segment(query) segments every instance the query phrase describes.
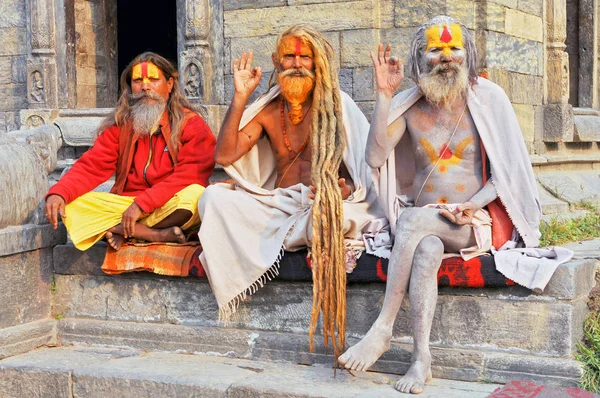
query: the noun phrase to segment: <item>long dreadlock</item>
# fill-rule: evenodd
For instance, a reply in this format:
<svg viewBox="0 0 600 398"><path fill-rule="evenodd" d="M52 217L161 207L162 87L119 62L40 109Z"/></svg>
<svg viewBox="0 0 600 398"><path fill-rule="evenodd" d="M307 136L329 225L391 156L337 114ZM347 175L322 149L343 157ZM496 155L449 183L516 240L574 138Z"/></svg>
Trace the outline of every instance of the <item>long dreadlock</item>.
<svg viewBox="0 0 600 398"><path fill-rule="evenodd" d="M345 345L346 305L346 289L345 252L343 232L343 207L341 194L338 183L339 171L346 145L346 138L342 116L342 104L338 78L337 67L330 61L335 59L333 48L320 32L307 25L293 25L279 35L276 48L280 48L284 37L289 36L297 37L312 47L316 78L313 94L312 121L310 136L312 151L311 182L316 189L316 196L313 204L311 261L313 281L313 305L309 332L310 340L310 351L312 352L314 335L320 312L323 318L323 337L326 348L331 338L336 363ZM270 87L274 85L275 70L269 82Z"/></svg>

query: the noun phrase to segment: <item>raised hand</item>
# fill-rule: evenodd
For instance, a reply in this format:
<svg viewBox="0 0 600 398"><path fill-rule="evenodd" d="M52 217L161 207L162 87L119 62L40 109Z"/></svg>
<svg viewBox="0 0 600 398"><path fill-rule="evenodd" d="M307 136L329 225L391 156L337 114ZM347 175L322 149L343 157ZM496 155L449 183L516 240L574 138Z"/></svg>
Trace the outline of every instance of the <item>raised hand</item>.
<svg viewBox="0 0 600 398"><path fill-rule="evenodd" d="M391 98L399 87L404 77L403 66L402 62L397 57L391 56L391 44L388 44L384 52L384 46L380 43L378 47L378 51L377 58L373 52L371 52L371 57L373 62L377 88L379 92Z"/></svg>
<svg viewBox="0 0 600 398"><path fill-rule="evenodd" d="M257 67L252 68L253 53L251 52L241 54L241 59L235 59L233 65L234 86L236 94L241 94L247 97L255 90L259 83L262 75L261 68Z"/></svg>

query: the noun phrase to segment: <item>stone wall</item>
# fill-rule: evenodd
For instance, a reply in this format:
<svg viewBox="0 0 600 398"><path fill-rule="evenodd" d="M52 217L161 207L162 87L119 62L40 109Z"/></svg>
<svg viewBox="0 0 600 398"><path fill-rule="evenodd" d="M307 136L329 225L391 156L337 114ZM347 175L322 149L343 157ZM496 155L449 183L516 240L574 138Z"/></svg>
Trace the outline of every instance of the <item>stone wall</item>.
<svg viewBox="0 0 600 398"><path fill-rule="evenodd" d="M90 108L113 107L117 99L117 83L116 20L116 2L112 0L75 0L74 5L75 33L75 55L77 108Z"/></svg>
<svg viewBox="0 0 600 398"><path fill-rule="evenodd" d="M476 43L481 56L479 67L488 73L489 78L504 88L513 104L527 142L532 143L537 135L541 137L543 124L539 117L544 94L544 25L542 0L494 0L484 1L462 0L435 0L424 3L419 0L339 0L335 1L303 0L267 0L252 2L224 0L225 72L225 101L229 101L233 92L231 67L233 60L245 51L252 50L255 54L255 64L261 66L266 75L257 92L266 90L269 74L273 69L271 58L277 34L290 24L306 21L322 30L336 51L342 89L350 94L369 117L372 111L374 96L374 81L369 53L379 42L392 43L394 53L406 61L410 40L416 26L438 14L445 14L455 17L475 32Z"/></svg>
<svg viewBox="0 0 600 398"><path fill-rule="evenodd" d="M27 108L28 104L27 99L27 33L26 0L15 0L13 1L0 1L0 40L2 44L0 48L0 132L10 131L18 128L19 124L18 110Z"/></svg>

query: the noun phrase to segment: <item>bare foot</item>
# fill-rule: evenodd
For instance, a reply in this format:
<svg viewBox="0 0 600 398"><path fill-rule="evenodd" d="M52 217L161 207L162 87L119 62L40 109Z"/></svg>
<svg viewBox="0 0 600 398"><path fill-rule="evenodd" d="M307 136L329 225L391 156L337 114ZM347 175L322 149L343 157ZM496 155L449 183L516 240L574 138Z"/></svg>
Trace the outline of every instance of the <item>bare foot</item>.
<svg viewBox="0 0 600 398"><path fill-rule="evenodd" d="M430 359L426 361L416 361L412 363L407 373L400 379L396 382L395 388L399 391L405 393L419 394L423 392L425 383L431 380L432 376L430 363Z"/></svg>
<svg viewBox="0 0 600 398"><path fill-rule="evenodd" d="M122 235L108 231L107 231L105 235L105 237L109 245L115 250L119 250L122 245L125 241L125 239Z"/></svg>
<svg viewBox="0 0 600 398"><path fill-rule="evenodd" d="M339 363L347 369L361 371L366 371L378 360L380 356L390 348L391 331L380 329L374 325L363 339L358 343L349 349L338 358Z"/></svg>
<svg viewBox="0 0 600 398"><path fill-rule="evenodd" d="M185 243L186 239L184 234L178 226L156 230L156 240L151 240L153 241L162 242L166 242Z"/></svg>

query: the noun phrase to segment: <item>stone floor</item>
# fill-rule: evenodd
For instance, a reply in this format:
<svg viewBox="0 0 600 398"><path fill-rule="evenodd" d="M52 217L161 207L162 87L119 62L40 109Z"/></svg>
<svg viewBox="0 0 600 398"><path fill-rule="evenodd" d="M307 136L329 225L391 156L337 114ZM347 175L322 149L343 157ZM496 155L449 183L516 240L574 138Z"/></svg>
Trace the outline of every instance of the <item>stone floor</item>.
<svg viewBox="0 0 600 398"><path fill-rule="evenodd" d="M56 398L87 397L197 397L281 397L294 398L315 397L342 398L411 396L396 391L393 386L398 376L372 372L358 372L353 376L346 372L338 371L336 377L330 368L230 358L221 356L210 356L82 346L70 346L58 348L41 348L28 353L0 361L0 397L29 398L48 397ZM471 398L485 397L503 386L498 384L465 382L440 379L433 379L419 397Z"/></svg>

